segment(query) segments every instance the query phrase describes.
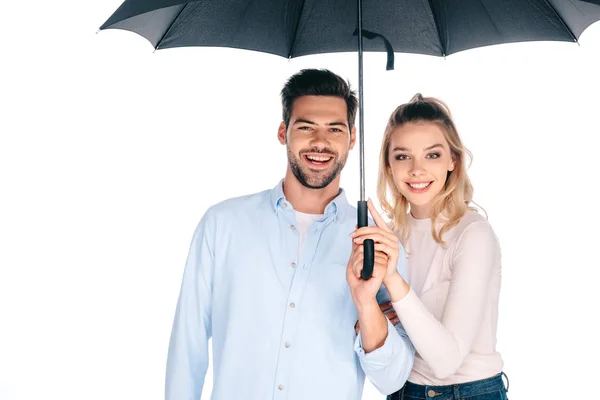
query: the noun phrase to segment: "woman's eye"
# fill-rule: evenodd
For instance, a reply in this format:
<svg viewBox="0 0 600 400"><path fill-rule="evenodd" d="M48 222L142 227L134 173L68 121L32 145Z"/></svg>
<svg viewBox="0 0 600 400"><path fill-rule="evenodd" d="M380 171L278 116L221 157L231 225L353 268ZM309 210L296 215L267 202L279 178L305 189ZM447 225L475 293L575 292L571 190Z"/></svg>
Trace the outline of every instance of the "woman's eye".
<svg viewBox="0 0 600 400"><path fill-rule="evenodd" d="M427 155L427 158L432 159L436 159L440 157L440 154L438 153L431 153Z"/></svg>
<svg viewBox="0 0 600 400"><path fill-rule="evenodd" d="M396 155L395 158L397 160L407 160L408 158L408 156L403 154L398 154L400 155Z"/></svg>

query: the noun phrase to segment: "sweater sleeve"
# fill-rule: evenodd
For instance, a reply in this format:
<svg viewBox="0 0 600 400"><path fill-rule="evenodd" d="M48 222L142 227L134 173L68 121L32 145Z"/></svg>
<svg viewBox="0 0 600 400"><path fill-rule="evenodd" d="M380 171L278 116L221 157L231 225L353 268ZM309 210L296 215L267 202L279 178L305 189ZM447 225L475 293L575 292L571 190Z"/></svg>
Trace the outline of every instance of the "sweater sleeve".
<svg viewBox="0 0 600 400"><path fill-rule="evenodd" d="M482 321L494 268L500 257L500 249L496 236L487 221L478 221L468 226L462 233L454 253L451 266L452 274L447 300L440 320L436 319L420 300L412 289L406 297L392 304L411 340L416 350L431 369L436 379L445 379L456 372L469 352Z"/></svg>

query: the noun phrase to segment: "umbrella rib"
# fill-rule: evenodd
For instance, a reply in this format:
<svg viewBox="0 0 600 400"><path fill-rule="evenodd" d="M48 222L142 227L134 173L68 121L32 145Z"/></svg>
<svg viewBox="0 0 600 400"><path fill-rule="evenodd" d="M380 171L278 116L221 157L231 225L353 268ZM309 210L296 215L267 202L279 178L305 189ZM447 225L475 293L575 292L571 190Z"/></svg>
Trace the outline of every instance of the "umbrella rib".
<svg viewBox="0 0 600 400"><path fill-rule="evenodd" d="M547 0L545 0L545 3L549 6L556 16L561 22L563 26L568 32L571 36L574 42L578 42L578 40L566 22L558 12L554 6Z"/></svg>
<svg viewBox="0 0 600 400"><path fill-rule="evenodd" d="M438 35L438 39L439 39L443 57L446 57L446 47L441 34L439 19L437 14L432 3L432 0L428 0L433 18L436 26L436 30Z"/></svg>
<svg viewBox="0 0 600 400"><path fill-rule="evenodd" d="M155 45L155 50L157 50L160 46L165 38L171 30L174 24L174 23L179 17L184 10L189 4L187 1L175 17L171 22L169 26L165 32L161 37L156 46Z"/></svg>
<svg viewBox="0 0 600 400"><path fill-rule="evenodd" d="M288 59L292 57L292 54L295 44L298 33L298 28L303 15L304 7L306 3L306 0L303 0L300 9L299 16L294 29L294 34L288 55Z"/></svg>

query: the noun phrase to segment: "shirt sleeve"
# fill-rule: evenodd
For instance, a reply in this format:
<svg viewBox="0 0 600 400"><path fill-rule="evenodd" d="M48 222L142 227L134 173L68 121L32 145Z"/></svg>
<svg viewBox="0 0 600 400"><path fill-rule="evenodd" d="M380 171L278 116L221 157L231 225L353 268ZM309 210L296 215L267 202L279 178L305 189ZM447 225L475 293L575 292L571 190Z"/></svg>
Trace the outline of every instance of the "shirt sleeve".
<svg viewBox="0 0 600 400"><path fill-rule="evenodd" d="M487 303L488 291L494 268L500 257L500 249L495 235L490 225L485 220L468 225L459 239L452 261L452 275L447 300L440 320L436 319L420 300L412 288L406 297L392 304L395 310L418 353L428 365L437 379L447 378L456 372L471 349L476 334L481 323Z"/></svg>
<svg viewBox="0 0 600 400"><path fill-rule="evenodd" d="M208 211L200 222L194 233L183 275L183 279L177 304L169 345L166 370L165 391L165 400L195 400L200 399L209 361L208 350L208 341L211 336L211 311L212 277L214 262L214 225Z"/></svg>
<svg viewBox="0 0 600 400"><path fill-rule="evenodd" d="M395 326L386 318L388 327L388 334L384 343L380 348L368 353L363 350L360 331L356 339L354 348L362 368L366 375L372 383L382 394L387 395L391 394L399 390L404 385L410 374L413 366L415 350L408 336L403 327L400 323ZM406 259L404 251L400 244L400 255L398 263L398 270L404 278L406 275ZM377 295L378 303L389 301L389 294L383 286Z"/></svg>

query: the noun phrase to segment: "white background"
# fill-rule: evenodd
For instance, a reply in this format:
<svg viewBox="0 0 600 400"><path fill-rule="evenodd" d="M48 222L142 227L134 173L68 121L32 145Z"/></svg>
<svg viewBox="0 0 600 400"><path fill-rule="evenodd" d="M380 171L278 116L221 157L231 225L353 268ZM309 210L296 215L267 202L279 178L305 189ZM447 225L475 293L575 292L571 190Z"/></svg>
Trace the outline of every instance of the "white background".
<svg viewBox="0 0 600 400"><path fill-rule="evenodd" d="M124 31L95 31L121 3L114 0L102 2L3 2L0 9L2 43L0 81L0 400L163 399L165 360L173 315L192 231L208 206L225 198L271 188L285 174L286 150L275 140L281 112L278 93L287 77L304 67L326 67L357 84L356 54L313 56L291 60L235 49L180 49L156 51L140 36ZM443 58L396 54L396 71L386 72L384 54L368 54L365 59L365 116L367 195L374 197L380 139L389 113L417 92L442 98L451 108L464 141L475 157L470 172L475 188L475 200L485 208L503 246L503 282L498 342L511 383L510 400L594 397L588 384L597 383L598 339L599 218L597 193L600 171L599 109L600 25L596 23L583 34L579 43L524 43L476 49ZM353 203L358 199L358 151L354 150L344 171L342 183ZM367 381L364 399L383 399ZM212 375L208 375L204 398L209 399Z"/></svg>

